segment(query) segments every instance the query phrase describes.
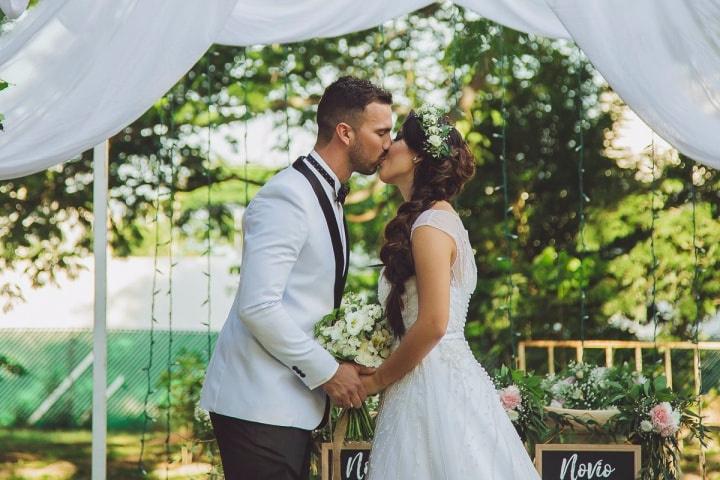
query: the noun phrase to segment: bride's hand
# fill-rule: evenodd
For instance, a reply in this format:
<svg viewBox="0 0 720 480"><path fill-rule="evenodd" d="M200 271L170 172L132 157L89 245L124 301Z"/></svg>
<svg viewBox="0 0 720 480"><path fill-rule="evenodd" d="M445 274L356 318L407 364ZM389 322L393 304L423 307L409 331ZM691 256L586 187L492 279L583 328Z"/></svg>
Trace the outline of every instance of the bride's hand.
<svg viewBox="0 0 720 480"><path fill-rule="evenodd" d="M361 375L360 379L363 384L365 389L368 396L374 395L378 393L383 390L383 389L376 374L370 375Z"/></svg>
<svg viewBox="0 0 720 480"><path fill-rule="evenodd" d="M374 374L376 370L376 368L371 367L367 367L356 363L352 363L353 367L357 370L358 374L362 376L365 376Z"/></svg>

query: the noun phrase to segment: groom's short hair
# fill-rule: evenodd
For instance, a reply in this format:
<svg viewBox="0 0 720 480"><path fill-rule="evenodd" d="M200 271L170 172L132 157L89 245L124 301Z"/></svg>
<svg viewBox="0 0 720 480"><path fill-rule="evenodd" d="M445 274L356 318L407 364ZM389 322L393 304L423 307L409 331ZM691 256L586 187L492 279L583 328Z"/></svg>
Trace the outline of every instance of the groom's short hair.
<svg viewBox="0 0 720 480"><path fill-rule="evenodd" d="M355 127L359 116L370 103L376 102L384 104L392 104L392 94L368 81L351 76L343 76L327 87L318 105L317 113L318 139L325 144L331 140L337 125L343 122Z"/></svg>

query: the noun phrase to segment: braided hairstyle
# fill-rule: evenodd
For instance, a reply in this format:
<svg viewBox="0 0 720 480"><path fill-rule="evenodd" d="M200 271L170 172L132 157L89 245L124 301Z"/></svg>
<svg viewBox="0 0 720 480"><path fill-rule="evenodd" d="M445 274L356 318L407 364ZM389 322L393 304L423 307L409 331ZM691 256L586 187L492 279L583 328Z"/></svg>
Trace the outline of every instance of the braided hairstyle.
<svg viewBox="0 0 720 480"><path fill-rule="evenodd" d="M411 246L411 227L419 215L439 201L450 201L460 192L464 184L473 177L475 169L474 158L459 132L452 126L445 141L449 147L449 154L436 158L428 151L427 142L428 136L424 130L421 120L415 112L411 111L402 126L396 140L404 139L407 145L420 159L415 168L411 199L400 206L396 215L386 226L384 234L384 243L380 252L380 258L385 266L384 275L391 285L391 289L386 301L385 312L394 335L399 338L405 334L405 328L401 313L404 306L402 297L405 292L405 282L415 274L415 268ZM441 122L448 126L448 118L442 118Z"/></svg>

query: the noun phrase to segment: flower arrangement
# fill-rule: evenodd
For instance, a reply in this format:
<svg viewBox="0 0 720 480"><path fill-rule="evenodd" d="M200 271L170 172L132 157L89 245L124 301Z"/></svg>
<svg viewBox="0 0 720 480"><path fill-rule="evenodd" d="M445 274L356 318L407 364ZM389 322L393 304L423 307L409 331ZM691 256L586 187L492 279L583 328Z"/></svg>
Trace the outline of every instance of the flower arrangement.
<svg viewBox="0 0 720 480"><path fill-rule="evenodd" d="M315 324L314 334L319 343L339 360L351 362L368 367L378 367L390 354L394 338L381 307L376 304L368 303L366 298L354 293L350 293L343 297L340 307ZM373 422L370 412L371 407L376 407L377 399L370 398L365 401L360 409L350 409L347 438L352 439L368 439L372 437L374 429Z"/></svg>
<svg viewBox="0 0 720 480"><path fill-rule="evenodd" d="M660 376L651 381L630 385L628 389L614 399L620 412L608 425L608 430L612 433L626 438L634 443L642 445L642 462L641 479L646 480L676 480L680 478L678 432L681 428L705 445L707 435L700 416L690 409L695 399L674 392L668 388L665 377Z"/></svg>
<svg viewBox="0 0 720 480"><path fill-rule="evenodd" d="M440 159L451 154L450 146L446 142L453 127L443 121L444 113L442 109L436 106L430 105L424 105L415 111L422 125L423 130L427 138L425 147L434 159Z"/></svg>
<svg viewBox="0 0 720 480"><path fill-rule="evenodd" d="M554 414L560 414L561 421L573 420L587 428L600 427L599 431L643 446L641 480L676 480L680 479L678 433L681 428L704 444L706 435L700 416L690 410L695 400L668 389L664 375L651 380L632 370L627 364L610 368L594 366L582 363L571 362L559 375L547 375L541 384L544 391L546 409ZM574 409L587 410L588 415L577 415L579 411ZM610 413L607 415L592 415L600 412Z"/></svg>
<svg viewBox="0 0 720 480"><path fill-rule="evenodd" d="M625 391L627 385L645 382L644 377L640 374L632 371L628 365L612 368L596 366L580 362L570 362L567 368L557 375L547 375L542 382L542 387L546 394L546 404L552 407L558 408L592 410L607 409L615 406L614 401L618 395Z"/></svg>
<svg viewBox="0 0 720 480"><path fill-rule="evenodd" d="M493 381L498 392L498 396L505 411L512 422L521 438L531 444L535 444L542 441L548 435L548 428L544 421L543 402L543 392L541 388L541 378L537 376L518 370L512 370L504 366L494 372Z"/></svg>
<svg viewBox="0 0 720 480"><path fill-rule="evenodd" d="M365 298L351 292L344 297L339 308L328 315L316 324L314 333L319 343L339 360L354 362L367 367L378 367L389 355L393 340L393 336L389 326L384 318L382 308L377 304L369 304Z"/></svg>

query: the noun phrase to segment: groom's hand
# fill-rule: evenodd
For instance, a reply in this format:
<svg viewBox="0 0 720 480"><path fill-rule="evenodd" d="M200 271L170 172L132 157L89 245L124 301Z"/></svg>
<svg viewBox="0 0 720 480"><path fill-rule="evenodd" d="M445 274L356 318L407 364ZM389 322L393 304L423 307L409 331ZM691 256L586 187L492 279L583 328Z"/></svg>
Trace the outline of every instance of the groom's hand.
<svg viewBox="0 0 720 480"><path fill-rule="evenodd" d="M363 365L352 363L351 365L355 368L360 375L371 375L375 373L376 369L377 368L363 366Z"/></svg>
<svg viewBox="0 0 720 480"><path fill-rule="evenodd" d="M353 364L347 363L341 363L334 376L322 386L330 397L334 404L347 408L360 407L367 395L357 369Z"/></svg>

